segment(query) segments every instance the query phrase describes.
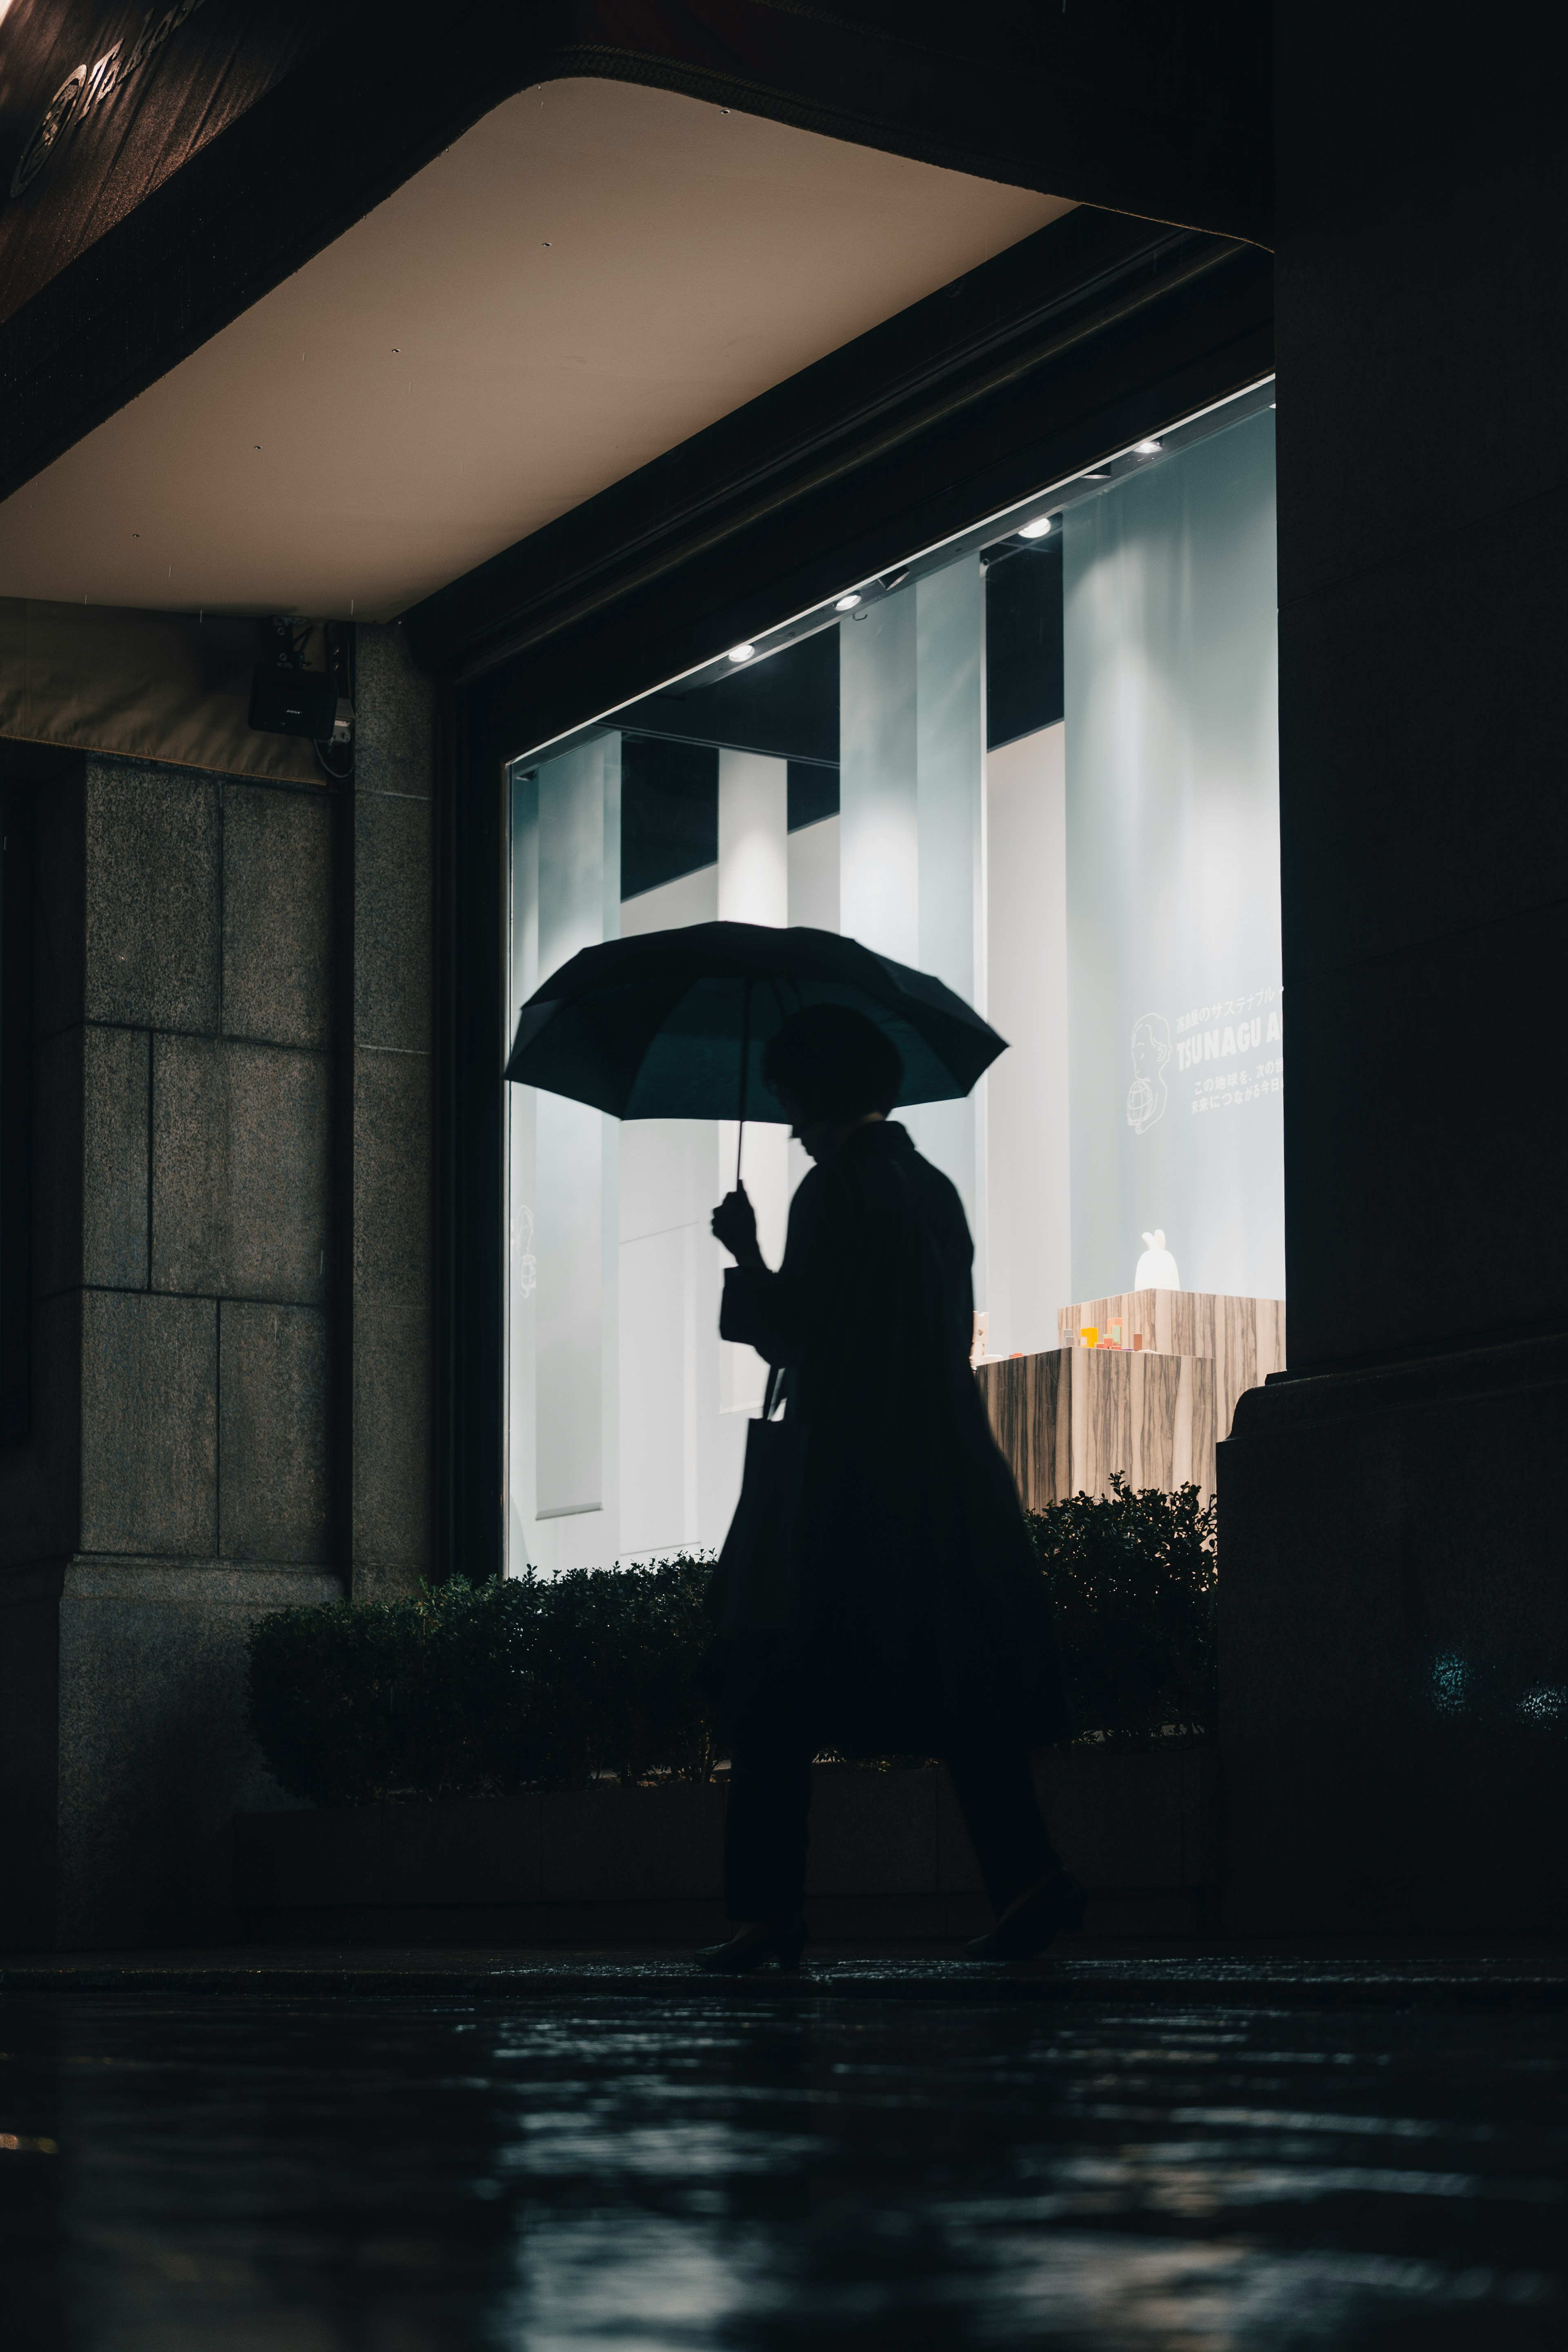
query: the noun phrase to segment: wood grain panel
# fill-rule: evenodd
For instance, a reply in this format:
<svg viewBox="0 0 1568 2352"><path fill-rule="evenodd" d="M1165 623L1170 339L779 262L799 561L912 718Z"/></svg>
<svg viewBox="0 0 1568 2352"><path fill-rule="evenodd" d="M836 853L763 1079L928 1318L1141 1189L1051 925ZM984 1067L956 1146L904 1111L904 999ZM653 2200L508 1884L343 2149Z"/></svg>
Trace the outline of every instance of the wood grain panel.
<svg viewBox="0 0 1568 2352"><path fill-rule="evenodd" d="M1104 1337L1117 1319L1122 1324L1124 1349L1131 1350L1135 1335L1142 1336L1142 1350L1210 1360L1215 1365L1216 1433L1227 1437L1239 1395L1286 1367L1285 1301L1210 1294L1144 1290L1086 1301L1058 1309L1058 1338L1063 1346L1075 1345L1081 1328L1094 1325Z"/></svg>
<svg viewBox="0 0 1568 2352"><path fill-rule="evenodd" d="M1209 1359L1145 1351L1089 1350L1078 1346L983 1363L974 1373L999 1447L1011 1465L1026 1508L1041 1508L1076 1494L1108 1495L1113 1474L1121 1474L1133 1488L1151 1486L1171 1491L1190 1480L1212 1496L1215 1472L1215 1364Z"/></svg>

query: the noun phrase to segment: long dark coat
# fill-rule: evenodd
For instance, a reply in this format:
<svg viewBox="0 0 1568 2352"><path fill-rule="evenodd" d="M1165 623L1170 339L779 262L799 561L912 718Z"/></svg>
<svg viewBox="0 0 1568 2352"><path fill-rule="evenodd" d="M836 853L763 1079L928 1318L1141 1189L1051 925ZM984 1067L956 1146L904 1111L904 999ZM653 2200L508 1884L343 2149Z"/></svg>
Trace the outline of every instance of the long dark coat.
<svg viewBox="0 0 1568 2352"><path fill-rule="evenodd" d="M973 1245L958 1192L893 1121L861 1126L795 1192L782 1268L735 1268L727 1276L721 1331L788 1370L786 1415L806 1424L792 1656L801 1663L814 1739L850 1753L944 1753L981 1734L1044 1744L1071 1732L1052 1612L1008 1467L995 1445L971 1368Z"/></svg>

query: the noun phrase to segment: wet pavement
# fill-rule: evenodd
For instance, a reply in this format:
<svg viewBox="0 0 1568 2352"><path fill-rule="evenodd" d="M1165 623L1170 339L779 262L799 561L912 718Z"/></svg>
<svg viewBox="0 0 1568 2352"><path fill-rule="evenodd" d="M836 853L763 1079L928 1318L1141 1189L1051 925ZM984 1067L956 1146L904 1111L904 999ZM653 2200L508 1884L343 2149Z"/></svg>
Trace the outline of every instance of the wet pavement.
<svg viewBox="0 0 1568 2352"><path fill-rule="evenodd" d="M1515 2352L1563 2343L1568 2146L1568 2016L1510 1998L1487 2010L1441 1998L1431 1977L1400 2006L1268 2001L1255 1974L1243 2000L1163 1993L941 2000L864 1961L844 1981L704 1988L647 1961L626 1990L626 1962L584 1958L529 1990L375 1991L175 1992L151 1983L10 1991L0 2004L0 2209L9 2340L34 2352L468 2352L468 2347L695 2352L700 2347L1161 2347L1166 2352L1328 2345Z"/></svg>

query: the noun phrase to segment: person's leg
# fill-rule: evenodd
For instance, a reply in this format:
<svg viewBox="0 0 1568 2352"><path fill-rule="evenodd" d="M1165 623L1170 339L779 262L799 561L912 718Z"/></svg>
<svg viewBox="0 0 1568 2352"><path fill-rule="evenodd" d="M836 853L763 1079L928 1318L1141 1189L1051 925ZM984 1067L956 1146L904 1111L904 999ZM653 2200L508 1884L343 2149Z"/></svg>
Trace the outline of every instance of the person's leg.
<svg viewBox="0 0 1568 2352"><path fill-rule="evenodd" d="M796 1678L787 1660L763 1655L739 1679L731 1706L731 1777L726 1812L724 1887L726 1916L738 1922L768 1923L794 1919L800 1912L804 1891L811 1788L811 1746Z"/></svg>
<svg viewBox="0 0 1568 2352"><path fill-rule="evenodd" d="M999 1738L973 1738L953 1747L944 1759L992 1906L999 1917L1026 1891L1060 1876L1063 1867L1052 1846L1038 1803L1027 1753L1021 1743Z"/></svg>

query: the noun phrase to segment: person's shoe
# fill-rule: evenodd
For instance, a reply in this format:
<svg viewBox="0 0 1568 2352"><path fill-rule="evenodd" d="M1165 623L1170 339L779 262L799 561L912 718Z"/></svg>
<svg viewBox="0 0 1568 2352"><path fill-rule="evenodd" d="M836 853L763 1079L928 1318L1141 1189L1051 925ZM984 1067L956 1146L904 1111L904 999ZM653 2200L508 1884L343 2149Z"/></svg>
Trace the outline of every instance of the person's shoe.
<svg viewBox="0 0 1568 2352"><path fill-rule="evenodd" d="M798 1916L785 1920L746 1928L729 1940L700 1949L692 1955L695 1967L706 1972L740 1973L753 1970L771 1959L783 1970L795 1970L807 1936L804 1919Z"/></svg>
<svg viewBox="0 0 1568 2352"><path fill-rule="evenodd" d="M1013 1962L1026 1959L1042 1950L1061 1933L1081 1931L1085 1915L1085 1896L1081 1886L1064 1870L1023 1894L1005 1911L991 1931L969 1942L964 1949L967 1959L983 1962Z"/></svg>

